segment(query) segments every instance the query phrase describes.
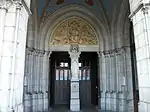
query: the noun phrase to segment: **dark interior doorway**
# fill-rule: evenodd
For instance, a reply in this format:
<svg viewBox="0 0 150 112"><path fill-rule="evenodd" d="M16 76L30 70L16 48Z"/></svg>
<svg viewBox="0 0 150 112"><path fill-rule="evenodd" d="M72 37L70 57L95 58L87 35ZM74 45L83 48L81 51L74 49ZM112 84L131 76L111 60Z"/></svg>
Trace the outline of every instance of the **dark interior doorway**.
<svg viewBox="0 0 150 112"><path fill-rule="evenodd" d="M49 104L51 108L53 108L63 106L67 107L69 110L70 104L70 80L71 76L70 72L71 64L70 57L68 53L69 52L53 52L50 59L50 67L49 86ZM97 106L98 104L98 79L97 58L97 53L93 52L82 52L79 59L80 73L79 71L80 81L80 95L81 109L83 108L87 108L93 106Z"/></svg>
<svg viewBox="0 0 150 112"><path fill-rule="evenodd" d="M69 103L70 99L69 100L70 96L70 60L68 52L52 52L52 54L50 60L51 60L50 63L51 67L50 72L50 84L49 89L50 93L49 97L50 95L50 107L53 108L62 106L69 107L70 105L70 101Z"/></svg>
<svg viewBox="0 0 150 112"><path fill-rule="evenodd" d="M79 62L80 64L80 90L81 108L90 108L92 106L97 106L98 104L98 68L97 70L98 66L97 53L93 52L82 52L80 56Z"/></svg>

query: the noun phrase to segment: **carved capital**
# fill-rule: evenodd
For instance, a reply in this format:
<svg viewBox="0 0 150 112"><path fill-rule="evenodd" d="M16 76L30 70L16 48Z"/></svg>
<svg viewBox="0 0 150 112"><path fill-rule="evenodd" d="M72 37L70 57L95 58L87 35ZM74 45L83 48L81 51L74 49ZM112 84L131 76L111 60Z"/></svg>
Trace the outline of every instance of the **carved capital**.
<svg viewBox="0 0 150 112"><path fill-rule="evenodd" d="M51 56L52 52L53 51L45 51L45 56L49 58Z"/></svg>
<svg viewBox="0 0 150 112"><path fill-rule="evenodd" d="M21 10L21 9L23 6L21 1L19 0L20 1L15 1L16 8L17 10Z"/></svg>
<svg viewBox="0 0 150 112"><path fill-rule="evenodd" d="M70 51L69 52L71 59L75 58L79 58L79 57L81 53L79 50L79 45L78 44L74 44L70 46Z"/></svg>
<svg viewBox="0 0 150 112"><path fill-rule="evenodd" d="M3 9L8 10L8 9L13 3L13 1L11 0L0 0L0 9Z"/></svg>
<svg viewBox="0 0 150 112"><path fill-rule="evenodd" d="M104 53L102 52L97 52L99 58L104 57Z"/></svg>
<svg viewBox="0 0 150 112"><path fill-rule="evenodd" d="M98 53L98 54L100 57L104 55L105 58L116 57L114 56L125 54L123 53L127 52L127 50L131 47L126 46L125 47L119 48L114 49L112 50L101 52Z"/></svg>
<svg viewBox="0 0 150 112"><path fill-rule="evenodd" d="M142 9L144 15L148 15L149 7L144 5Z"/></svg>

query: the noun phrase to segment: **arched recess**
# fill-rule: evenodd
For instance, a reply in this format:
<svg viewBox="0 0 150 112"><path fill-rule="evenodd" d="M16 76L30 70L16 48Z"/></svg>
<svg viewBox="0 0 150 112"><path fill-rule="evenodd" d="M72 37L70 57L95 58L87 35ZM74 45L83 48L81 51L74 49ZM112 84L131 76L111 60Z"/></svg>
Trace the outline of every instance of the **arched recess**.
<svg viewBox="0 0 150 112"><path fill-rule="evenodd" d="M81 18L90 24L95 30L96 34L97 34L99 46L98 51L104 51L108 46L107 44L108 40L106 35L107 35L106 27L105 26L101 20L93 14L92 14L91 10L83 6L75 4L71 4L73 5L65 6L64 7L59 9L49 16L46 20L41 26L40 28L41 36L40 34L41 39L40 44L40 48L46 50L46 51L50 51L50 47L49 43L51 39L50 35L52 35L52 33L58 24L62 21L68 19L66 18L75 17Z"/></svg>

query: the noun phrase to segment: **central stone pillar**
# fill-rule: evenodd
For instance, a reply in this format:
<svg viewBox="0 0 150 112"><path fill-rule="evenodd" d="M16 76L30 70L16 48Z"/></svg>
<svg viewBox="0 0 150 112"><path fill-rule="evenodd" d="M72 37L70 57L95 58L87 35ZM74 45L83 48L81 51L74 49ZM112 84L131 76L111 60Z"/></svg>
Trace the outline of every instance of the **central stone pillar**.
<svg viewBox="0 0 150 112"><path fill-rule="evenodd" d="M71 92L70 98L71 96L70 101L70 110L73 111L80 111L80 105L79 90L79 66L78 62L79 63L78 61L80 53L79 50L79 46L75 44L76 45L71 45L70 48L69 55L70 53L71 63L71 90L70 94Z"/></svg>

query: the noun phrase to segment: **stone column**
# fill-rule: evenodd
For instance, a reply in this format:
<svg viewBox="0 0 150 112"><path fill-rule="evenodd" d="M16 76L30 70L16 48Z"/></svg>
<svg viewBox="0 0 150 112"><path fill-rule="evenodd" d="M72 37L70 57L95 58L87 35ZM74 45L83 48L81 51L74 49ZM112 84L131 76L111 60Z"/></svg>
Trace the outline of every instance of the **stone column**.
<svg viewBox="0 0 150 112"><path fill-rule="evenodd" d="M25 61L26 59L25 64L25 69L24 84L24 112L28 112L31 111L32 107L31 108L32 104L31 106L32 96L31 95L32 91L31 86L32 88L32 82L30 77L33 75L31 75L32 63L32 58L31 60L32 52L29 50L31 49L26 48L26 56Z"/></svg>
<svg viewBox="0 0 150 112"><path fill-rule="evenodd" d="M105 98L106 90L106 82L107 84L106 80L107 76L106 78L106 61L104 53L102 52L103 53L99 53L99 61L100 65L99 63L100 67L100 80L101 78L100 83L100 109L105 111L106 109L106 96Z"/></svg>
<svg viewBox="0 0 150 112"><path fill-rule="evenodd" d="M43 82L42 86L43 84L42 89L44 96L44 100L43 98L44 102L43 100L44 104L44 111L48 111L49 107L48 106L48 100L50 100L50 98L48 98L48 93L50 93L48 86L49 88L48 84L49 86L49 69L50 71L49 63L49 59L52 52L48 51L46 51L43 58Z"/></svg>
<svg viewBox="0 0 150 112"><path fill-rule="evenodd" d="M110 71L111 75L111 84L110 82L111 87L111 91L109 92L111 92L111 96L110 100L111 104L111 111L116 111L116 92L117 94L116 89L116 67L115 63L116 59L115 51L113 49L110 55L111 61L110 67L111 65L111 73Z"/></svg>
<svg viewBox="0 0 150 112"><path fill-rule="evenodd" d="M39 59L39 85L38 98L38 111L40 112L44 110L43 106L44 108L44 101L43 97L44 95L42 91L42 88L43 84L42 86L43 78L43 72L42 74L43 70L43 59L44 51L40 50Z"/></svg>
<svg viewBox="0 0 150 112"><path fill-rule="evenodd" d="M102 58L102 54L99 52L97 52L98 56L98 78L99 78L98 80L99 82L98 81L99 85L98 83L99 87L98 91L99 89L98 94L98 108L100 111L101 107L101 99L100 95L101 97L101 93L103 90L102 84L103 86L102 80L103 82L101 71L102 71L101 62Z"/></svg>
<svg viewBox="0 0 150 112"><path fill-rule="evenodd" d="M5 85L5 81L2 81L5 79L5 75L7 75L6 79L8 79L9 73L4 73L7 71L2 70L3 68L2 69L2 63L4 58L3 57L2 47L4 36L5 22L7 7L4 6L4 4L0 4L0 100L1 98L0 105L0 111L2 111L6 112L8 110L7 105L8 107L8 101L7 99L9 90L8 92L8 90L9 86L7 85L9 84ZM7 66L6 64L4 65L3 66Z"/></svg>
<svg viewBox="0 0 150 112"><path fill-rule="evenodd" d="M139 95L140 99L139 104L139 112L149 112L150 110L150 99L149 95L150 93L150 7L149 0L130 0L130 5L131 13L130 17L133 23L134 33L135 44L136 50L137 71L138 75L139 89Z"/></svg>
<svg viewBox="0 0 150 112"><path fill-rule="evenodd" d="M110 75L110 55L107 51L107 53L105 53L105 60L106 64L105 62L106 66L106 91L105 96L106 106L106 110L110 110L110 77L109 79Z"/></svg>
<svg viewBox="0 0 150 112"><path fill-rule="evenodd" d="M131 62L132 64L131 57L131 48L129 47L125 47L125 53L124 57L125 59L124 58L125 70L125 74L126 78L125 85L126 83L125 93L124 94L126 98L127 96L127 100L125 104L125 111L130 112L135 112L133 111L137 112L134 110L134 102L133 93L134 95L133 90L133 78L136 78L131 74L133 74L132 71L132 67Z"/></svg>
<svg viewBox="0 0 150 112"><path fill-rule="evenodd" d="M26 4L22 4L22 2L16 1L14 1L11 6L9 6L7 13L4 12L6 11L2 11L1 14L3 14L2 20L4 23L2 25L1 29L2 34L0 35L4 36L0 38L0 43L1 41L0 48L1 46L0 51L1 51L0 55L1 59L0 64L0 90L1 90L0 94L0 98L3 103L0 103L0 111L5 112L12 111L19 112L23 112L22 95L23 97L23 86L24 70L25 52L26 36L27 28L28 14ZM1 2L6 1L4 0L2 1L0 1ZM2 9L1 7L0 11ZM5 15L5 13L6 14L6 18ZM5 17L5 22L4 20Z"/></svg>
<svg viewBox="0 0 150 112"><path fill-rule="evenodd" d="M69 53L70 54L71 62L71 90L70 95L71 93L70 97L71 95L70 102L70 110L73 111L80 111L80 105L79 90L79 63L78 61L80 53L79 50L79 46L77 45L71 45Z"/></svg>
<svg viewBox="0 0 150 112"><path fill-rule="evenodd" d="M32 97L32 111L37 111L38 109L38 105L37 107L38 103L38 89L37 84L38 86L38 80L37 82L38 77L37 74L38 76L37 71L38 67L37 69L38 65L37 66L38 62L38 53L34 48L33 55L33 75L32 80L33 84L32 82L33 86L32 84L33 88Z"/></svg>

